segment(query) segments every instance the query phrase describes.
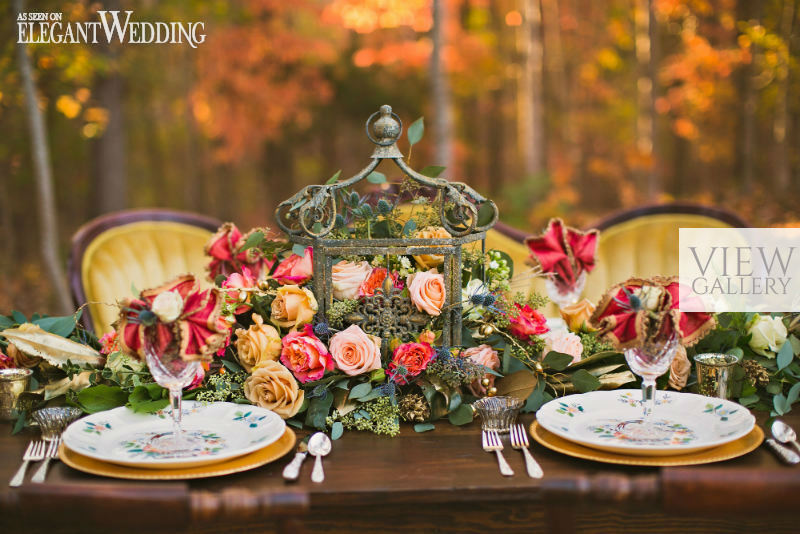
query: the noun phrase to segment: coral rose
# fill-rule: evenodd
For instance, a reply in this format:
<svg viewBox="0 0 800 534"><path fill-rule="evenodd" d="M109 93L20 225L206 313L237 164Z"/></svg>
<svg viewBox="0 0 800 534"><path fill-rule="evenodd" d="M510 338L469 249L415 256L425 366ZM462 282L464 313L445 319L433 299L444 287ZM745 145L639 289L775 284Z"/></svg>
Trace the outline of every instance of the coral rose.
<svg viewBox="0 0 800 534"><path fill-rule="evenodd" d="M100 349L101 354L107 355L120 350L120 348L117 339L118 334L116 330L106 333L99 339Z"/></svg>
<svg viewBox="0 0 800 534"><path fill-rule="evenodd" d="M580 337L573 333L562 330L558 331L550 331L543 335L545 343L543 354L545 355L552 351L569 355L573 357L572 363L577 363L582 359L583 347Z"/></svg>
<svg viewBox="0 0 800 534"><path fill-rule="evenodd" d="M370 297L374 295L375 290L382 286L388 275L388 270L382 267L373 269L370 274L359 287L358 292L358 297L362 297L365 296Z"/></svg>
<svg viewBox="0 0 800 534"><path fill-rule="evenodd" d="M414 273L408 277L408 286L410 299L419 311L423 311L429 315L436 316L440 315L441 309L445 303L446 293L443 275L439 274L436 268L428 271Z"/></svg>
<svg viewBox="0 0 800 534"><path fill-rule="evenodd" d="M358 295L360 286L365 282L372 272L372 268L368 262L364 261L358 262L341 261L332 266L331 280L334 298L342 300L355 299Z"/></svg>
<svg viewBox="0 0 800 534"><path fill-rule="evenodd" d="M293 254L281 262L275 270L272 277L282 285L293 284L301 285L308 281L313 275L313 248L309 246L305 249L303 257Z"/></svg>
<svg viewBox="0 0 800 534"><path fill-rule="evenodd" d="M352 325L347 328L333 335L329 343L329 349L337 367L347 375L354 376L381 368L380 350L381 342L379 337L367 334L357 325Z"/></svg>
<svg viewBox="0 0 800 534"><path fill-rule="evenodd" d="M569 330L573 332L585 331L587 332L596 330L590 326L589 320L596 307L586 298L576 303L561 307L560 312Z"/></svg>
<svg viewBox="0 0 800 534"><path fill-rule="evenodd" d="M394 351L392 359L388 366L389 373L394 377L394 381L399 385L407 384L410 377L418 376L422 371L426 369L434 354L433 348L428 343L405 343L398 346Z"/></svg>
<svg viewBox="0 0 800 534"><path fill-rule="evenodd" d="M280 327L296 329L298 327L311 322L318 308L317 302L312 292L305 288L301 288L296 285L287 285L278 288L276 297L273 301L271 307L272 323Z"/></svg>
<svg viewBox="0 0 800 534"><path fill-rule="evenodd" d="M277 330L272 326L263 323L263 318L257 314L252 314L253 323L247 330L241 329L236 330L237 339L235 344L237 351L237 357L241 365L249 372L260 363L270 360L277 360L281 352L281 339Z"/></svg>
<svg viewBox="0 0 800 534"><path fill-rule="evenodd" d="M276 361L267 360L255 367L250 377L245 380L243 387L244 395L250 402L263 408L269 409L285 419L292 417L298 412L303 403L304 393L299 387L297 382L288 369Z"/></svg>
<svg viewBox="0 0 800 534"><path fill-rule="evenodd" d="M307 324L302 332L296 331L287 334L283 339L283 347L281 351L280 361L291 370L296 379L302 383L322 378L326 370L333 370L334 366L332 358L324 344L314 335L312 327Z"/></svg>
<svg viewBox="0 0 800 534"><path fill-rule="evenodd" d="M490 345L483 344L476 347L470 347L462 352L462 356L469 359L474 363L488 368L495 371L500 368L500 361L497 351L493 349ZM487 386L482 385L481 380L477 380L468 386L472 394L479 397L484 396L487 392ZM487 373L483 376L490 381L488 387L493 387L496 376L490 373Z"/></svg>
<svg viewBox="0 0 800 534"><path fill-rule="evenodd" d="M509 314L509 320L511 324L509 331L514 336L523 341L533 342L534 336L543 334L549 331L544 315L527 305L522 306L518 303L513 303L517 313L516 317Z"/></svg>
<svg viewBox="0 0 800 534"><path fill-rule="evenodd" d="M444 260L444 255L425 254L423 255L414 255L413 257L420 269L427 270L437 267L443 264ZM448 231L442 227L436 227L430 226L416 232L413 237L416 239L443 239L452 237Z"/></svg>
<svg viewBox="0 0 800 534"><path fill-rule="evenodd" d="M670 366L668 385L674 389L680 390L686 386L691 369L691 363L688 358L685 346L679 345L674 358Z"/></svg>

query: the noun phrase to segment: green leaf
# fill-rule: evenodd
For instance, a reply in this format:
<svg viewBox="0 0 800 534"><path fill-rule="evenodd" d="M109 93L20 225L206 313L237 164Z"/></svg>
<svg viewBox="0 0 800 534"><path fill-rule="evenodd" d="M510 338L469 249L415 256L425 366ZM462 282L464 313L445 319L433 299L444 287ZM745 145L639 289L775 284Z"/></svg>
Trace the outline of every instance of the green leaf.
<svg viewBox="0 0 800 534"><path fill-rule="evenodd" d="M329 393L323 397L316 397L310 401L305 420L305 425L316 428L320 430L325 430L326 426L326 419L334 400L334 395Z"/></svg>
<svg viewBox="0 0 800 534"><path fill-rule="evenodd" d="M408 137L409 145L412 146L418 143L422 138L424 134L424 117L420 117L409 126L407 135Z"/></svg>
<svg viewBox="0 0 800 534"><path fill-rule="evenodd" d="M470 423L473 419L473 410L471 406L467 404L461 404L453 411L448 414L448 419L451 424L459 426Z"/></svg>
<svg viewBox="0 0 800 534"><path fill-rule="evenodd" d="M264 233L260 231L256 231L249 235L245 242L239 250L244 251L257 246L261 244L264 239Z"/></svg>
<svg viewBox="0 0 800 534"><path fill-rule="evenodd" d="M403 228L402 233L405 237L406 236L412 235L410 234L415 231L417 227L416 223L414 220L410 220L405 223L405 224Z"/></svg>
<svg viewBox="0 0 800 534"><path fill-rule="evenodd" d="M481 227L486 225L490 223L494 217L495 213L494 209L490 202L486 201L481 204L478 208L477 213L477 226Z"/></svg>
<svg viewBox="0 0 800 534"><path fill-rule="evenodd" d="M435 429L435 425L431 423L418 423L413 426L415 433L416 432L420 433L430 431Z"/></svg>
<svg viewBox="0 0 800 534"><path fill-rule="evenodd" d="M381 184L386 183L387 179L383 173L376 171L372 171L366 178L370 183L377 184Z"/></svg>
<svg viewBox="0 0 800 534"><path fill-rule="evenodd" d="M430 177L439 177L446 168L447 167L441 166L430 165L423 168L420 172L422 175Z"/></svg>
<svg viewBox="0 0 800 534"><path fill-rule="evenodd" d="M797 401L800 394L800 381L792 386L787 394L786 399L786 406L789 407Z"/></svg>
<svg viewBox="0 0 800 534"><path fill-rule="evenodd" d="M780 349L777 354L776 359L779 371L783 369L791 363L794 356L791 342L787 340Z"/></svg>
<svg viewBox="0 0 800 534"><path fill-rule="evenodd" d="M567 368L572 363L573 357L570 355L554 351L550 351L544 358L542 364L556 371L561 371Z"/></svg>
<svg viewBox="0 0 800 534"><path fill-rule="evenodd" d="M95 413L111 409L125 405L128 399L128 395L118 386L97 385L82 390L77 394L78 400L84 410L88 413Z"/></svg>
<svg viewBox="0 0 800 534"><path fill-rule="evenodd" d="M575 386L577 390L583 393L596 390L600 387L601 383L599 379L591 374L586 369L578 369L572 376L572 382Z"/></svg>
<svg viewBox="0 0 800 534"><path fill-rule="evenodd" d="M223 274L218 274L215 278L214 282L217 287L222 287L222 284L226 281L227 277Z"/></svg>
<svg viewBox="0 0 800 534"><path fill-rule="evenodd" d="M304 256L306 247L304 245L300 244L294 244L292 247L292 253L298 256L302 257Z"/></svg>
<svg viewBox="0 0 800 534"><path fill-rule="evenodd" d="M379 383L384 382L386 378L386 374L383 368L378 369L374 370L370 373L369 378L370 382L374 382Z"/></svg>
<svg viewBox="0 0 800 534"><path fill-rule="evenodd" d="M760 397L756 394L753 394L745 396L739 398L739 403L746 407L754 404L760 400Z"/></svg>
<svg viewBox="0 0 800 534"><path fill-rule="evenodd" d="M337 182L342 172L340 168L333 176L332 176L327 180L326 185L331 185Z"/></svg>
<svg viewBox="0 0 800 534"><path fill-rule="evenodd" d="M331 436L330 436L332 440L338 440L342 436L344 429L343 425L339 420L333 423L331 430Z"/></svg>
<svg viewBox="0 0 800 534"><path fill-rule="evenodd" d="M232 360L222 359L222 363L225 368L232 373L236 373L245 370L238 363Z"/></svg>
<svg viewBox="0 0 800 534"><path fill-rule="evenodd" d="M287 424L293 427L298 429L302 429L304 424L300 421L293 419L291 419L286 421Z"/></svg>
<svg viewBox="0 0 800 534"><path fill-rule="evenodd" d="M4 330L4 329L13 327L15 323L13 320L8 317L4 316L0 316L0 330Z"/></svg>
<svg viewBox="0 0 800 534"><path fill-rule="evenodd" d="M774 410L777 415L782 415L786 413L786 398L782 394L778 394L773 397L773 406Z"/></svg>
<svg viewBox="0 0 800 534"><path fill-rule="evenodd" d="M67 337L74 331L76 324L76 318L73 314L68 316L54 317L47 317L35 320L34 323L47 332L63 337Z"/></svg>
<svg viewBox="0 0 800 534"><path fill-rule="evenodd" d="M357 400L367 395L372 391L372 387L370 383L362 383L357 385L350 390L349 397L351 399Z"/></svg>
<svg viewBox="0 0 800 534"><path fill-rule="evenodd" d="M11 316L16 323L19 324L23 324L27 322L27 317L23 314L17 310L13 310Z"/></svg>

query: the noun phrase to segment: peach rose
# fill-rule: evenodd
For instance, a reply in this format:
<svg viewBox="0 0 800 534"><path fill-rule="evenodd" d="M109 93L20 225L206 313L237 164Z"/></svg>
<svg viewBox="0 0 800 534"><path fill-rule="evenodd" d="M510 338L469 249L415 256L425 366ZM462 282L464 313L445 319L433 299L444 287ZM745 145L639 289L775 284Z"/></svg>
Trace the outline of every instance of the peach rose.
<svg viewBox="0 0 800 534"><path fill-rule="evenodd" d="M381 359L380 355L381 341L379 337L367 334L357 325L353 325L333 335L329 343L329 349L337 367L350 377L381 368Z"/></svg>
<svg viewBox="0 0 800 534"><path fill-rule="evenodd" d="M355 299L358 295L359 288L371 274L372 268L367 261L356 262L341 261L332 266L332 274L331 279L334 298L342 300L349 299Z"/></svg>
<svg viewBox="0 0 800 534"><path fill-rule="evenodd" d="M436 338L436 334L430 330L425 330L419 334L419 342L428 344L433 345Z"/></svg>
<svg viewBox="0 0 800 534"><path fill-rule="evenodd" d="M679 345L674 358L670 366L668 385L674 389L679 390L686 386L691 369L691 363L688 358L685 346Z"/></svg>
<svg viewBox="0 0 800 534"><path fill-rule="evenodd" d="M408 277L408 286L410 298L413 303L419 311L423 311L429 315L436 316L440 315L441 309L445 303L446 293L443 275L439 274L436 268L428 271L414 273Z"/></svg>
<svg viewBox="0 0 800 534"><path fill-rule="evenodd" d="M306 288L302 288L296 285L285 285L277 289L277 294L271 305L271 309L272 323L280 327L296 329L297 327L311 322L318 308L317 302L312 292Z"/></svg>
<svg viewBox="0 0 800 534"><path fill-rule="evenodd" d="M372 270L370 274L359 287L358 292L358 297L368 296L369 297L374 296L374 291L382 286L388 275L388 269L381 267Z"/></svg>
<svg viewBox="0 0 800 534"><path fill-rule="evenodd" d="M252 373L245 381L243 387L244 395L251 403L273 411L284 419L290 418L298 412L304 400L304 392L299 387L297 382L288 369L276 361L267 360L255 367Z"/></svg>
<svg viewBox="0 0 800 534"><path fill-rule="evenodd" d="M264 324L261 316L253 313L252 318L255 323L247 329L237 329L235 333L237 337L235 344L237 351L237 358L240 364L249 372L256 366L264 361L277 360L280 355L282 343L279 333L273 326Z"/></svg>
<svg viewBox="0 0 800 534"><path fill-rule="evenodd" d="M545 342L543 353L545 355L552 351L567 354L573 357L572 363L576 363L581 360L583 349L581 338L575 334L562 330L556 330L548 332L542 336Z"/></svg>
<svg viewBox="0 0 800 534"><path fill-rule="evenodd" d="M309 280L313 274L313 247L306 247L303 257L293 254L281 262L274 271L272 277L282 285L291 284L303 284Z"/></svg>
<svg viewBox="0 0 800 534"><path fill-rule="evenodd" d="M296 379L302 383L320 379L324 374L326 370L333 370L334 366L331 356L325 346L314 334L311 325L306 324L303 331L295 331L288 334L284 337L280 360L284 365L292 371Z"/></svg>
<svg viewBox="0 0 800 534"><path fill-rule="evenodd" d="M413 237L417 239L437 239L452 238L451 234L445 229L442 227L436 227L430 226L416 232ZM423 255L417 255L413 256L419 268L426 270L442 265L444 261L444 255L425 254Z"/></svg>
<svg viewBox="0 0 800 534"><path fill-rule="evenodd" d="M484 344L475 347L470 347L462 352L462 356L479 365L484 366L495 371L500 368L500 361L497 351L493 349L490 345ZM487 387L482 385L480 380L477 380L468 386L470 390L475 396L481 397L487 393ZM490 373L486 373L484 377L489 380L489 387L493 387L496 376Z"/></svg>
<svg viewBox="0 0 800 534"><path fill-rule="evenodd" d="M576 303L569 305L560 308L560 312L569 330L573 332L586 331L586 332L596 330L590 326L589 319L595 310L595 306L586 298Z"/></svg>

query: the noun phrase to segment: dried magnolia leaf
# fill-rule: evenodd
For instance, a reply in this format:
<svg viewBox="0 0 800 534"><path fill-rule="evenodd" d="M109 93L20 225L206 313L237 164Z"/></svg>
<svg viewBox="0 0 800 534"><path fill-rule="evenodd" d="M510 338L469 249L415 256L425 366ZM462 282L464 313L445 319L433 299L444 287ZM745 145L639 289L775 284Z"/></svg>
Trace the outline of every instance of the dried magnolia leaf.
<svg viewBox="0 0 800 534"><path fill-rule="evenodd" d="M523 369L503 377L496 380L495 387L499 396L510 396L518 399L524 401L531 395L535 388L537 383L537 377L531 372Z"/></svg>
<svg viewBox="0 0 800 534"><path fill-rule="evenodd" d="M611 373L598 377L601 384L598 390L613 390L636 380L636 378L631 371L627 370L619 373ZM576 393L577 390L572 382L565 378L562 382L552 382L548 383L557 393L560 396Z"/></svg>
<svg viewBox="0 0 800 534"><path fill-rule="evenodd" d="M617 364L604 365L589 369L585 370L595 377L600 377L607 374L612 372L621 367L627 365L623 363L615 363ZM568 367L567 371L571 370Z"/></svg>
<svg viewBox="0 0 800 534"><path fill-rule="evenodd" d="M30 323L21 324L18 328L3 330L0 334L14 344L17 349L29 355L43 358L53 365L60 366L70 360L73 364L98 366L103 363L104 359L100 353L90 347L45 331L38 326Z"/></svg>
<svg viewBox="0 0 800 534"><path fill-rule="evenodd" d="M343 416L353 411L358 407L358 403L348 398L348 391L343 389L336 388L334 395L334 401L333 406L338 411L339 415Z"/></svg>
<svg viewBox="0 0 800 534"><path fill-rule="evenodd" d="M86 388L90 385L89 378L93 371L87 371L74 375L72 379L64 378L58 381L48 384L36 392L44 393L44 400L46 401L64 394L69 390L76 391L76 392Z"/></svg>

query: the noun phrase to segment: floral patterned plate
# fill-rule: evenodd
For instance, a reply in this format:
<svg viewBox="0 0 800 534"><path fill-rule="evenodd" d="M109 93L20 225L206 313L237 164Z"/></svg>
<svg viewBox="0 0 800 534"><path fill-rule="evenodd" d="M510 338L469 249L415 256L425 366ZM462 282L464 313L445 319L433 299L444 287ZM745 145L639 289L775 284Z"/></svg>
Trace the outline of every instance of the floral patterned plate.
<svg viewBox="0 0 800 534"><path fill-rule="evenodd" d="M255 406L221 402L211 403L183 401L182 426L185 432L196 438L200 445L177 454L158 448L158 439L172 433L172 419L168 408L152 414L140 414L124 407L94 414L74 422L68 427L63 436L64 444L71 450L94 459L122 465L156 469L186 468L228 460L268 446L279 439L285 432L285 422L274 412Z"/></svg>
<svg viewBox="0 0 800 534"><path fill-rule="evenodd" d="M571 395L555 399L542 406L537 413L537 420L542 427L562 438L591 448L637 456L658 456L688 453L718 446L738 439L748 434L755 424L755 418L747 408L730 401L688 393L657 391L656 406L647 423L642 420L641 395L640 390L613 390Z"/></svg>

